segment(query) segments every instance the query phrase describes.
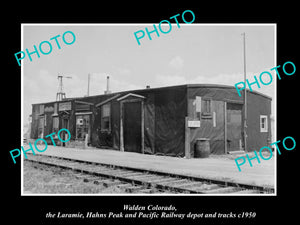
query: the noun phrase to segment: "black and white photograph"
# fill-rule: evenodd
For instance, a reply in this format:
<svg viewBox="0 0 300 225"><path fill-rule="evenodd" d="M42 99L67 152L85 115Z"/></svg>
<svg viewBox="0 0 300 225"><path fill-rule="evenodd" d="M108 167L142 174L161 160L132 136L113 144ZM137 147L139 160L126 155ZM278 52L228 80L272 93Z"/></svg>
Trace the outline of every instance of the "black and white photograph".
<svg viewBox="0 0 300 225"><path fill-rule="evenodd" d="M276 91L272 77L260 73L275 67L276 51L276 24L270 24L203 24L166 24L159 26L151 24L115 24L49 25L23 24L23 42L28 48L32 61L25 57L23 61L23 127L26 155L23 159L23 194L158 194L254 195L276 194L276 165L271 147L259 152L260 148L275 141ZM137 43L134 32L147 33L152 40L146 36ZM235 85L242 81L247 87L246 99L242 87ZM30 43L35 43L38 50L33 53ZM50 54L38 57L39 50ZM257 83L254 76L260 77ZM167 31L172 30L167 34L161 33ZM248 82L244 82L245 75Z"/></svg>
<svg viewBox="0 0 300 225"><path fill-rule="evenodd" d="M295 216L294 209L287 213L287 201L291 198L297 160L296 135L293 126L296 122L295 109L297 61L294 54L295 38L290 29L292 22L276 15L263 17L253 12L241 16L242 12L225 16L214 14L206 16L202 8L170 6L167 10L148 11L138 10L133 13L119 13L103 8L97 14L90 12L88 16L81 15L74 11L59 15L30 14L14 18L10 40L5 45L8 67L12 69L3 77L13 80L2 84L14 85L12 93L3 104L4 119L9 123L5 141L5 170L9 178L6 187L14 207L8 206L6 210L7 217L13 218L13 211L21 211L19 217L33 224L258 224Z"/></svg>

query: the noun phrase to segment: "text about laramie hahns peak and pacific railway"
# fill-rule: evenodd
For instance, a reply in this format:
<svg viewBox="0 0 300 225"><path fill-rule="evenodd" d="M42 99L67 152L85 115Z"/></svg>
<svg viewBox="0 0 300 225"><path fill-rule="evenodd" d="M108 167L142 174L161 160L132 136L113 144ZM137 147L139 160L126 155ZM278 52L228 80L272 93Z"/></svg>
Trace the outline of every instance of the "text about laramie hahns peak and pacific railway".
<svg viewBox="0 0 300 225"><path fill-rule="evenodd" d="M45 217L49 219L68 219L72 218L77 219L121 219L125 218L129 219L131 218L156 219L164 218L177 219L189 219L193 220L198 219L221 218L221 219L226 218L230 219L231 218L247 218L251 219L256 217L256 212L246 212L242 211L234 212L230 211L226 212L218 212L214 211L210 212L179 212L175 206L171 205L167 206L151 205L142 206L138 205L124 205L122 210L118 211L101 212L101 211L75 212L64 212L60 211L56 212L47 212Z"/></svg>

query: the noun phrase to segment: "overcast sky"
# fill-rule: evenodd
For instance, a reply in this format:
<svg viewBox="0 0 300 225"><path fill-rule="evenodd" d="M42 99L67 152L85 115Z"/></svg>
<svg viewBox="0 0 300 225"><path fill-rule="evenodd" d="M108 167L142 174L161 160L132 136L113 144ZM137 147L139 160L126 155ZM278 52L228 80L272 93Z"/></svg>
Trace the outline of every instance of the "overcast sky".
<svg viewBox="0 0 300 225"><path fill-rule="evenodd" d="M23 91L24 123L28 122L28 117L31 113L31 104L51 101L55 101L58 85L57 74L72 76L72 79L64 79L64 86L67 97L81 97L87 94L87 82L88 74L91 73L90 95L103 94L106 86L106 76L109 75L111 79L110 87L113 92L145 88L147 84L154 87L196 83L233 85L238 82L243 81L243 41L241 33L246 32L247 78L252 81L254 75L258 76L263 71L268 71L275 66L275 25L219 25L181 24L179 29L175 22L170 33L166 34L161 33L159 38L155 33L151 34L152 40L148 39L147 35L142 39L140 39L141 45L137 43L133 33L139 30L153 29L153 24L117 25L110 24L102 25L79 24L75 25L46 25L40 24L36 25L28 24L23 24L23 46L21 50L33 51L33 45L39 46L42 41L51 41L53 49L49 55L40 54L40 58L33 54L31 63L27 57L22 61L23 79ZM49 38L62 34L67 31L72 31L76 37L76 41L71 45L64 44L61 38L57 38L62 49L57 49L55 42ZM252 88L275 99L274 89L275 85L274 79L272 85ZM43 50L47 50L46 44Z"/></svg>

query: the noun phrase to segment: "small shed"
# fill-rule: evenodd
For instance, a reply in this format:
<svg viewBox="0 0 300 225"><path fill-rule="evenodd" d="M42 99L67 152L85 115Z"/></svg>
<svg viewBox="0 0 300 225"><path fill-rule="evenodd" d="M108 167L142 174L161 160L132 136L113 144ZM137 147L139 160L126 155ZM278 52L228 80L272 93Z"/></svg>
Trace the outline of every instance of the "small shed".
<svg viewBox="0 0 300 225"><path fill-rule="evenodd" d="M211 154L224 154L230 151L236 151L244 148L243 135L246 129L247 139L247 151L253 151L269 144L271 137L270 123L271 107L271 98L257 92L247 92L247 128L243 127L244 111L243 96L239 97L234 87L224 85L202 84L184 85L136 90L86 97L65 99L59 102L51 102L32 105L32 118L31 139L41 138L62 128L67 128L71 133L71 141L78 142L83 141L88 133L88 144L95 147L148 154L165 155L183 157L193 157L194 145L197 138L209 138Z"/></svg>

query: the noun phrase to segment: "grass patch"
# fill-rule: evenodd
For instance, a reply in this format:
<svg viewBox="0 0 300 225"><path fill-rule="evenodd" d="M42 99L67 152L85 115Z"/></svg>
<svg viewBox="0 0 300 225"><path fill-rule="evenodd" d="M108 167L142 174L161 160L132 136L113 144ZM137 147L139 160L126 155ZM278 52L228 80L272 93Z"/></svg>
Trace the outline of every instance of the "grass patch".
<svg viewBox="0 0 300 225"><path fill-rule="evenodd" d="M50 194L83 194L110 193L114 194L119 193L125 193L123 190L115 186L109 187L105 187L102 185L97 185L92 182L83 182L83 178L78 178L73 171L59 169L59 168L50 167L38 165L32 162L24 161L24 169L23 173L24 179L23 178L24 184L24 193Z"/></svg>

